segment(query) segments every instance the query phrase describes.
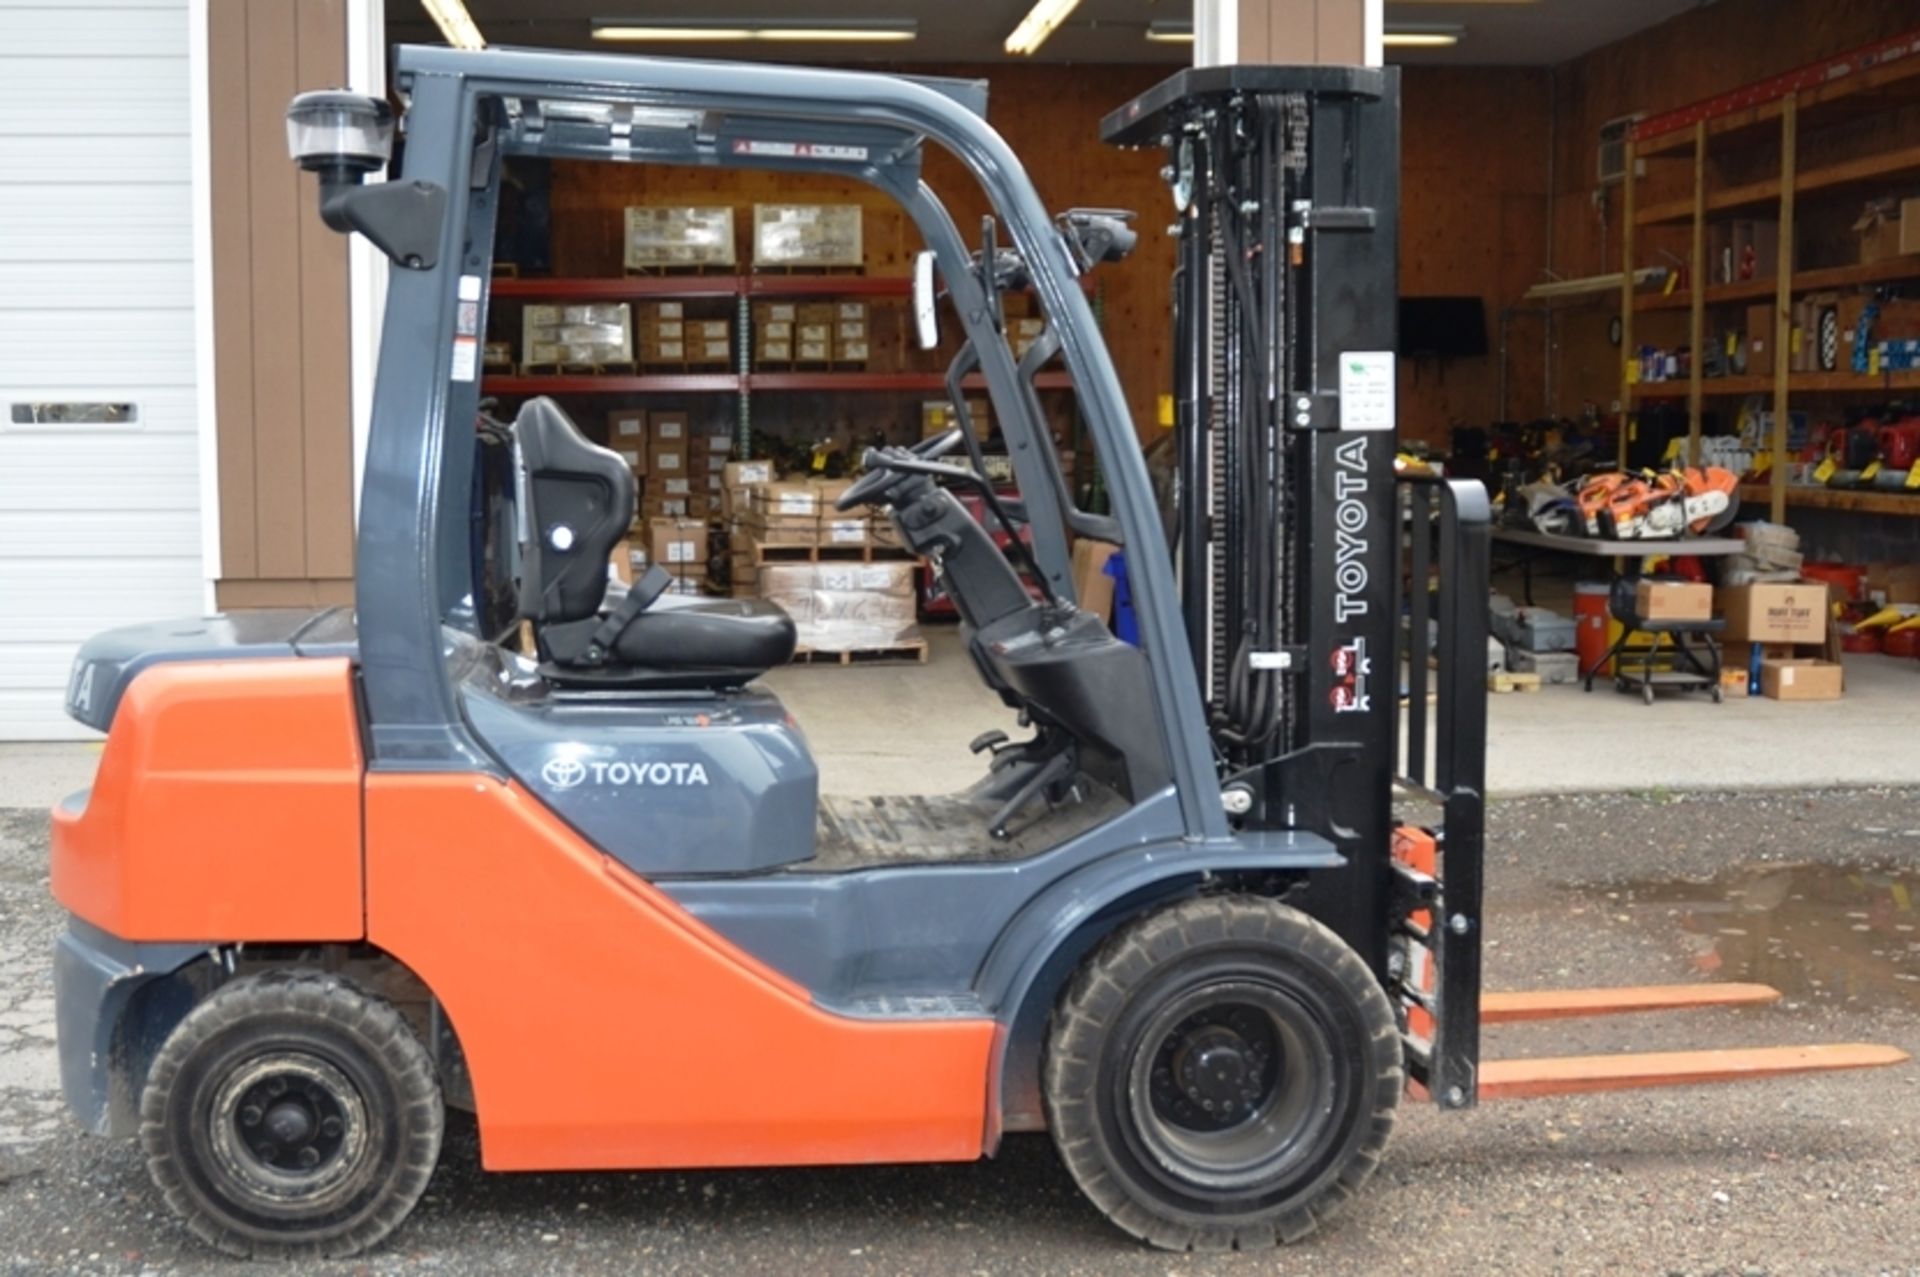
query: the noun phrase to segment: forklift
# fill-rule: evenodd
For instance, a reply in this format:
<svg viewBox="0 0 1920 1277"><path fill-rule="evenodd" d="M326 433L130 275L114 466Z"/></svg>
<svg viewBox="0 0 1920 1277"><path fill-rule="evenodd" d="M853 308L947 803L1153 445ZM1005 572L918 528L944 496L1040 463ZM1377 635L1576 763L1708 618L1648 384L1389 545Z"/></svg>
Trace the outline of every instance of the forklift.
<svg viewBox="0 0 1920 1277"><path fill-rule="evenodd" d="M1178 241L1176 483L1163 516L1081 277L1125 256L1135 233L1112 209L1048 215L972 82L674 59L405 47L396 56L406 140L399 176L380 184L396 124L387 102L340 92L303 93L288 110L289 142L331 228L363 234L391 260L350 610L240 612L111 631L83 646L67 692L72 717L107 734L94 785L53 811L51 889L71 916L55 956L62 1083L72 1111L95 1133L138 1136L159 1192L197 1236L232 1255L304 1258L358 1254L397 1229L428 1185L449 1107L473 1113L487 1170L572 1171L964 1161L992 1155L1008 1132L1048 1130L1072 1179L1122 1231L1169 1250L1267 1247L1312 1233L1378 1166L1403 1095L1463 1111L1488 1098L1896 1063L1900 1052L1865 1046L1482 1062L1478 1034L1490 1021L1765 1001L1772 990L1737 985L1482 996L1480 985L1488 506L1479 484L1396 479L1393 397L1399 85L1392 69L1235 67L1184 70L1104 121L1108 142L1165 153ZM1012 458L1019 497L998 494L969 429L870 451L840 506L884 511L954 600L972 666L1031 734L976 739L981 778L962 792L904 799L824 797L803 730L758 677L793 654L793 623L767 601L677 597L652 570L626 590L608 582L607 556L636 513L632 473L547 399L530 399L495 440L512 464L476 460L479 377L503 160L523 156L833 174L867 181L899 202L927 246L913 292L922 345L933 346L942 301L967 338L946 379L953 398L983 383ZM1110 515L1079 509L1049 441L1033 377L1059 355L1111 494ZM1124 546L1140 641L1126 644L1076 602L1068 556L1075 536ZM992 205L975 246L920 176L928 142L955 154ZM1045 336L1017 360L1006 342L1001 297L1026 288L1046 315Z"/></svg>

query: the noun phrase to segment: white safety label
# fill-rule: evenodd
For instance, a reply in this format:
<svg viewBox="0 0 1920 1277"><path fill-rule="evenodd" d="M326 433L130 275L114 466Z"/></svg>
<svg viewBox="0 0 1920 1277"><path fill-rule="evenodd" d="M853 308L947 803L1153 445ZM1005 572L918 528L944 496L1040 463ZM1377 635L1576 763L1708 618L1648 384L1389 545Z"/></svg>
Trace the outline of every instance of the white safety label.
<svg viewBox="0 0 1920 1277"><path fill-rule="evenodd" d="M1350 352L1341 353L1339 383L1341 430L1391 431L1395 425L1395 357L1393 352Z"/></svg>

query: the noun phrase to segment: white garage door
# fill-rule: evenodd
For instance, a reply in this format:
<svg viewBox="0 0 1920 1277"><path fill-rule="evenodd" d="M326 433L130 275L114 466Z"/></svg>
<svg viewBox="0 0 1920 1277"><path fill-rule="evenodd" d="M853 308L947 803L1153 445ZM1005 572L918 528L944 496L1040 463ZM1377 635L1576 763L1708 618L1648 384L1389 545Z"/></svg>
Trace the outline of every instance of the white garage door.
<svg viewBox="0 0 1920 1277"><path fill-rule="evenodd" d="M111 625L201 612L203 605L192 268L188 0L0 0L0 322L0 739L46 739L87 734L62 713L64 685L73 651L85 637Z"/></svg>

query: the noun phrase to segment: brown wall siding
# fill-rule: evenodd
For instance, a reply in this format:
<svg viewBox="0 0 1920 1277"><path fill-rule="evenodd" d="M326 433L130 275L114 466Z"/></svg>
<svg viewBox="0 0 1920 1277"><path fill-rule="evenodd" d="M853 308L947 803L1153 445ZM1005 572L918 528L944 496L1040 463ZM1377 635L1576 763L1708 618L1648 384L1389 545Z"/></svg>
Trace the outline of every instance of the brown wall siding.
<svg viewBox="0 0 1920 1277"><path fill-rule="evenodd" d="M296 170L285 153L284 110L294 92L346 82L344 0L209 0L214 321L222 573L215 590L221 607L340 601L349 596L352 571L351 419L348 391L346 241L317 220L315 178Z"/></svg>

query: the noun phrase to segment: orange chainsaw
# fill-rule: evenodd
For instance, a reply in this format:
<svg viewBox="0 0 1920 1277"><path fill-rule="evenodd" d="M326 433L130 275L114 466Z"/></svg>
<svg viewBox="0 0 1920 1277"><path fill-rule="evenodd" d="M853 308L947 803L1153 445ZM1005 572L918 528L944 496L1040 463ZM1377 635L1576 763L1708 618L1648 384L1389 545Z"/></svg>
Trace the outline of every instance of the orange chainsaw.
<svg viewBox="0 0 1920 1277"><path fill-rule="evenodd" d="M1615 471L1589 476L1581 482L1575 497L1581 520L1589 536L1618 540L1669 539L1688 534L1700 535L1723 529L1733 521L1738 509L1737 476L1724 468L1708 466L1635 474Z"/></svg>

